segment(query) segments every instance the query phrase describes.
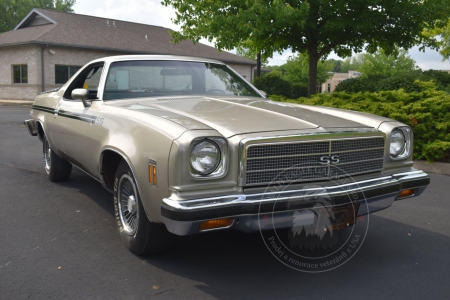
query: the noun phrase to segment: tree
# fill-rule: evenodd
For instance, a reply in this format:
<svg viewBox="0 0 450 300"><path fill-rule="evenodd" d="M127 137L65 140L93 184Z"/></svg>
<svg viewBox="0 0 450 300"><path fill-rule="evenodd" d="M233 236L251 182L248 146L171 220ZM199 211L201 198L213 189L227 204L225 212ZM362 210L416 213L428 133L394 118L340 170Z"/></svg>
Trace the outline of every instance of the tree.
<svg viewBox="0 0 450 300"><path fill-rule="evenodd" d="M425 36L438 38L437 39L439 40L440 54L443 56L443 60L448 59L450 59L450 21L449 21L444 25L446 26L431 28L433 29L425 29L424 34Z"/></svg>
<svg viewBox="0 0 450 300"><path fill-rule="evenodd" d="M236 47L236 54L253 60L257 60L258 53L262 54L261 55L261 65L266 67L268 63L268 59L272 57L268 55L261 49L257 48L251 40L247 40L242 43Z"/></svg>
<svg viewBox="0 0 450 300"><path fill-rule="evenodd" d="M39 8L50 9L67 12L73 12L72 6L75 4L76 0L0 0L0 33L12 30L33 8Z"/></svg>
<svg viewBox="0 0 450 300"><path fill-rule="evenodd" d="M437 48L436 38L422 35L425 25L432 28L442 26L438 20L448 19L449 0L334 0L275 0L271 1L255 0L217 0L213 1L191 0L161 0L164 5L170 5L177 10L174 23L181 26L181 32L171 32L175 42L186 39L196 42L203 38L213 41L218 49L231 49L250 39L257 49L263 49L268 55L290 49L295 53L306 53L309 57L309 82L308 87L310 96L316 92L317 62L333 51L342 58L364 50L373 53L379 46L389 54L398 46L407 49L418 44Z"/></svg>
<svg viewBox="0 0 450 300"><path fill-rule="evenodd" d="M419 70L420 69L416 66L416 62L409 56L407 51L403 49L397 49L393 54L388 54L380 48L376 53L372 54L364 54L364 61L359 69L363 74L363 76L374 76L391 77L400 74L412 72Z"/></svg>
<svg viewBox="0 0 450 300"><path fill-rule="evenodd" d="M347 73L351 70L354 70L359 71L359 70L361 66L364 62L365 55L366 54L360 53L354 56L345 58L345 59L342 64L341 71L343 73Z"/></svg>
<svg viewBox="0 0 450 300"><path fill-rule="evenodd" d="M307 55L301 55L292 56L288 58L286 63L284 66L284 78L292 84L296 83L299 84L308 85L309 77L309 59ZM335 66L334 61L330 60L328 61L320 61L317 67L316 82L320 84L324 83L331 75L329 72L333 71Z"/></svg>

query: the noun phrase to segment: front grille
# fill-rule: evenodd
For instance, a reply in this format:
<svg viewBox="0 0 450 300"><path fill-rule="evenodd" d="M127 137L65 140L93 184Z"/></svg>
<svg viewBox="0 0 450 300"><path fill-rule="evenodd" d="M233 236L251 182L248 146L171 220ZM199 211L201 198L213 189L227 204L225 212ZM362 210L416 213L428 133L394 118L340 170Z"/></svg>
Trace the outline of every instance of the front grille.
<svg viewBox="0 0 450 300"><path fill-rule="evenodd" d="M250 144L244 150L243 185L259 185L282 182L284 183L305 181L321 179L331 179L336 176L344 176L367 173L382 170L384 161L384 138L380 136L372 137L335 139L331 140L285 142L278 144ZM330 160L330 164L321 163L321 159Z"/></svg>

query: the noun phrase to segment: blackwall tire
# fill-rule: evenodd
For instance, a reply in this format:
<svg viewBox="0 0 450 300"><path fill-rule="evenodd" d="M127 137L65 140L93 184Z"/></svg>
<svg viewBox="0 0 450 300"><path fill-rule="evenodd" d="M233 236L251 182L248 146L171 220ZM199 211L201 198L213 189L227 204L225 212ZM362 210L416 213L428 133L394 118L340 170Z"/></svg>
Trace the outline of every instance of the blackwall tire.
<svg viewBox="0 0 450 300"><path fill-rule="evenodd" d="M69 177L71 173L72 169L72 164L66 160L58 156L51 148L46 136L44 136L43 142L44 168L48 177L51 182L57 182L66 181Z"/></svg>
<svg viewBox="0 0 450 300"><path fill-rule="evenodd" d="M115 174L114 189L113 193L114 197L115 217L118 224L120 235L127 248L136 255L148 255L158 253L163 251L170 247L173 235L168 232L164 224L151 223L146 214L140 198L135 179L128 164L123 160L119 165Z"/></svg>

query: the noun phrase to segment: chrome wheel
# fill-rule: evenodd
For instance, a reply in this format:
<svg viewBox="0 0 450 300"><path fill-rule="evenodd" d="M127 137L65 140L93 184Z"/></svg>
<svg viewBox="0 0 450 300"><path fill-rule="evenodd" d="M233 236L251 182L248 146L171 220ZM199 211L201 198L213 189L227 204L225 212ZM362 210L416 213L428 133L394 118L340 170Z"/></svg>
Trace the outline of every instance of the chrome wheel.
<svg viewBox="0 0 450 300"><path fill-rule="evenodd" d="M124 174L120 179L118 186L118 204L120 219L125 232L130 235L134 235L136 233L138 226L138 215L137 190L133 180L128 174Z"/></svg>
<svg viewBox="0 0 450 300"><path fill-rule="evenodd" d="M51 173L50 172L51 162L51 149L48 141L46 137L44 140L44 151L43 149L44 155L44 167L47 174Z"/></svg>

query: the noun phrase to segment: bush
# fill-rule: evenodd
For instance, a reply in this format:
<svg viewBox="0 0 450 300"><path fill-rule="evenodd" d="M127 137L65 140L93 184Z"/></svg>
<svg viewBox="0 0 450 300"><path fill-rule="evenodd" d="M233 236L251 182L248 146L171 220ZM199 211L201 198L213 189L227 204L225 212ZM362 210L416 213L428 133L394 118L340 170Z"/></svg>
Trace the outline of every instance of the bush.
<svg viewBox="0 0 450 300"><path fill-rule="evenodd" d="M412 127L415 139L414 148L414 159L425 159L429 161L435 161L450 162L450 95L444 91L440 91L434 82L416 82L416 84L421 91L409 93L403 90L377 92L373 93L366 92L354 93L337 92L330 94L317 94L310 98L299 98L295 100L287 100L282 97L272 97L273 100L283 101L313 105L319 105L365 112L383 116L402 122Z"/></svg>
<svg viewBox="0 0 450 300"><path fill-rule="evenodd" d="M446 72L429 70L424 72L420 71L398 74L390 77L380 76L370 76L372 77L364 76L345 80L338 84L334 92L345 92L349 93L368 92L376 92L402 89L409 93L422 91L424 90L414 83L417 81L431 81L435 82L438 90L450 91L450 74Z"/></svg>
<svg viewBox="0 0 450 300"><path fill-rule="evenodd" d="M260 77L256 77L252 82L254 86L270 95L281 95L288 98L292 96L291 91L291 84L283 78L283 76L281 72L274 70Z"/></svg>

